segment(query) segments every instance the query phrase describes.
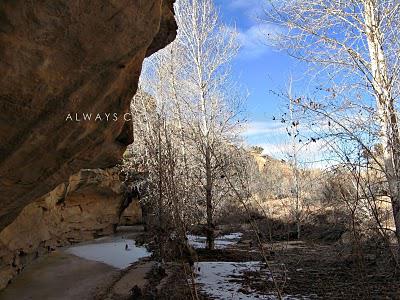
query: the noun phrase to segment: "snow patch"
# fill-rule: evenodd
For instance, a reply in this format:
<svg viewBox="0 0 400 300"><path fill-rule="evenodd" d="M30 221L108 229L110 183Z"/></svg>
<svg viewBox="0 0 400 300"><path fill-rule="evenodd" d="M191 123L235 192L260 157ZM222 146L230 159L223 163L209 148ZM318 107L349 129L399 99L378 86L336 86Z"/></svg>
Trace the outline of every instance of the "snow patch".
<svg viewBox="0 0 400 300"><path fill-rule="evenodd" d="M249 262L199 262L195 264L195 270L197 274L196 282L200 285L200 290L209 296L214 299L230 299L253 300L257 299L272 300L278 299L278 297L271 293L267 295L260 293L242 285L240 281L244 272L253 271L259 271L263 266L262 262L253 261ZM290 300L308 299L310 297L298 295L300 296L285 295L281 299ZM270 273L263 269L263 273L267 274L267 278L264 280L272 281Z"/></svg>
<svg viewBox="0 0 400 300"><path fill-rule="evenodd" d="M238 232L237 233L233 233L221 236L216 238L215 241L215 249L224 249L231 245L233 245L237 243L240 239L242 235L242 233ZM191 246L197 249L202 249L206 248L206 237L202 236L194 235L187 235L188 241Z"/></svg>
<svg viewBox="0 0 400 300"><path fill-rule="evenodd" d="M241 275L246 271L258 271L262 265L260 262L199 262L195 265L197 273L197 282L200 286L200 289L208 295L216 299L274 299L272 298L267 298L262 295L249 290L244 293L244 287L238 282L232 279Z"/></svg>

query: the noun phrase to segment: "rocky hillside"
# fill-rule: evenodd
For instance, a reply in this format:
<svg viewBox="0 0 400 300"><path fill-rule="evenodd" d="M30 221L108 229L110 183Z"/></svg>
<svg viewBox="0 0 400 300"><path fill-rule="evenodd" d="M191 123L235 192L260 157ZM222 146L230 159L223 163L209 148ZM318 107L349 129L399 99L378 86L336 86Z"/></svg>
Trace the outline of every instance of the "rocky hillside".
<svg viewBox="0 0 400 300"><path fill-rule="evenodd" d="M173 0L93 1L77 1L55 0L33 1L0 1L0 207L0 230L12 222L24 207L55 188L58 184L67 181L68 177L82 169L113 167L120 158L125 148L131 141L131 125L120 116L129 111L129 103L136 90L143 59L173 40L176 33L176 25L173 14ZM67 114L84 113L118 113L118 121L80 122L66 120ZM46 212L45 205L43 210L35 210L35 215ZM35 216L29 215L33 223Z"/></svg>

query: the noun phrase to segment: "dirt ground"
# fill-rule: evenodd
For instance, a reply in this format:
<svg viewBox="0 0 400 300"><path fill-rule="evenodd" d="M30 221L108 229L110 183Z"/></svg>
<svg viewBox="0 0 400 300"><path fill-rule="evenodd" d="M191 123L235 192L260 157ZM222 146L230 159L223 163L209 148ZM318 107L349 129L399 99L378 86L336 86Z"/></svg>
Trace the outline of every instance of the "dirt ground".
<svg viewBox="0 0 400 300"><path fill-rule="evenodd" d="M298 299L400 299L400 276L394 269L392 264L385 252L381 255L377 254L376 249L371 249L370 253L366 252L359 256L354 256L347 246L336 243L292 241L264 244L271 269L277 282L282 295L291 295ZM246 234L240 243L228 249L210 251L198 248L197 252L199 261L229 261L233 262L260 261L262 258L256 244L250 240L246 240ZM252 290L265 295L276 294L276 290L270 278L270 270L266 268L256 272L246 272L242 278L236 278L248 290ZM163 296L158 299L192 299L186 283L182 278L183 271L178 268L172 278L170 283L163 292ZM199 299L212 299L203 293Z"/></svg>
<svg viewBox="0 0 400 300"><path fill-rule="evenodd" d="M0 292L0 300L7 300L67 300L76 299L85 300L93 299L99 291L113 281L118 274L118 270L105 264L93 261L89 261L60 251L56 251L46 256L38 259L24 269L22 273L4 290Z"/></svg>
<svg viewBox="0 0 400 300"><path fill-rule="evenodd" d="M278 243L274 245L272 267L280 287L282 294L299 295L308 295L308 299L400 299L400 277L392 268L389 261L382 260L371 254L367 254L359 259L355 259L336 245L332 244L302 243ZM267 292L274 290L272 283L261 279L266 277L261 272L257 274L247 274L246 283L255 290Z"/></svg>
<svg viewBox="0 0 400 300"><path fill-rule="evenodd" d="M259 295L267 295L276 294L276 289L271 279L271 271L282 295L291 295L298 299L400 299L400 276L396 272L384 249L366 248L362 254L355 256L350 246L335 242L293 241L266 242L263 244L270 268L265 267L257 271L248 271L231 279L241 283L243 291L253 291ZM193 279L187 261L170 261L160 264L150 259L143 260L122 271L98 262L89 261L57 250L48 256L39 259L26 268L9 287L0 293L0 300L49 299L94 299L98 300L143 299L168 299L181 300L194 299L195 289L199 300L212 299L202 292L200 286L192 285ZM197 249L197 261L202 262L237 262L262 261L262 255L251 231L244 229L242 238L237 244L231 245L227 248L210 251L205 249Z"/></svg>

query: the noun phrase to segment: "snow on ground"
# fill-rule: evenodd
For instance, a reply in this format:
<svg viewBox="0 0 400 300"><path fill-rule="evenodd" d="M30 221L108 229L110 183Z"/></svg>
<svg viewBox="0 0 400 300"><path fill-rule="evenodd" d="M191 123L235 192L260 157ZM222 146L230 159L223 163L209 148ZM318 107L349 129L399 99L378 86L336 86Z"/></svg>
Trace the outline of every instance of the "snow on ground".
<svg viewBox="0 0 400 300"><path fill-rule="evenodd" d="M224 249L231 245L233 245L237 243L240 239L242 235L242 233L237 232L239 233L233 233L221 236L216 238L215 241L215 249ZM206 237L202 236L192 235L187 235L188 240L190 245L195 248L200 249L205 248L206 246Z"/></svg>
<svg viewBox="0 0 400 300"><path fill-rule="evenodd" d="M258 299L271 300L279 299L274 294L272 290L270 294L262 294L254 290L247 286L242 284L245 272L260 272L264 278L262 280L272 282L271 273L267 270L263 269L264 265L261 261L238 262L227 262L216 261L212 262L197 262L195 265L195 270L197 274L196 281L199 286L200 290L213 299L228 300L226 299L254 300ZM237 243L243 235L238 232L220 236L215 239L215 249L224 249ZM194 248L201 249L206 247L206 237L194 235L187 235L189 243ZM298 295L294 296L290 295L286 295L281 298L287 300L303 300L310 299L310 297ZM255 278L258 282L261 278ZM248 279L253 280L249 276Z"/></svg>
<svg viewBox="0 0 400 300"><path fill-rule="evenodd" d="M252 261L250 262L200 262L196 263L195 268L197 275L196 282L200 285L200 290L212 298L224 300L230 299L253 300L259 299L270 300L278 299L278 297L273 294L265 295L241 284L241 279L244 272L249 271L259 271L263 266L262 262ZM309 299L309 297L303 296L298 296L286 295L282 297L285 300L304 300ZM263 273L268 276L263 280L272 281L268 271L264 270Z"/></svg>
<svg viewBox="0 0 400 300"><path fill-rule="evenodd" d="M245 271L255 271L259 270L261 266L261 262L199 262L195 265L197 273L197 282L200 286L200 289L208 295L216 299L275 299L273 298L269 298L249 290L247 292L250 294L244 293L245 289L236 279Z"/></svg>

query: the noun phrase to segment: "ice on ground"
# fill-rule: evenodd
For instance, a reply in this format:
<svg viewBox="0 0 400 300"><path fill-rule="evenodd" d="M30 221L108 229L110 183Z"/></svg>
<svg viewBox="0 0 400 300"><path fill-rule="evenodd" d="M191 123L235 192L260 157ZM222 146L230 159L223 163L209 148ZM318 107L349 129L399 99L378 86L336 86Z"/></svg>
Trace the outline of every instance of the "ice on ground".
<svg viewBox="0 0 400 300"><path fill-rule="evenodd" d="M215 241L215 249L224 249L231 245L233 245L237 243L240 239L242 235L242 233L238 232L237 233L233 233L221 236L216 238ZM206 237L202 236L194 235L187 235L188 241L191 246L195 248L200 249L206 248Z"/></svg>
<svg viewBox="0 0 400 300"><path fill-rule="evenodd" d="M135 241L130 239L117 239L105 242L94 241L93 243L81 245L73 246L67 249L66 252L88 260L98 261L112 266L121 269L127 268L128 266L142 258L150 256L152 254L144 247L139 247L135 245Z"/></svg>
<svg viewBox="0 0 400 300"><path fill-rule="evenodd" d="M259 294L254 293L246 294L240 291L243 287L238 281L232 281L234 277L240 276L245 271L257 271L261 266L261 262L198 262L195 266L197 274L196 282L200 285L200 290L204 292L208 295L216 299L273 299L271 298L266 298Z"/></svg>
<svg viewBox="0 0 400 300"><path fill-rule="evenodd" d="M253 262L199 262L195 264L195 270L197 274L196 281L200 288L200 290L209 296L214 299L235 299L248 300L263 299L274 300L279 298L272 293L268 295L262 294L241 284L240 279L244 272L249 271L259 271L264 265L260 262L251 261ZM309 297L286 295L281 298L288 300L309 299ZM267 272L267 278L264 280L272 281L271 277L268 277L269 272Z"/></svg>
<svg viewBox="0 0 400 300"><path fill-rule="evenodd" d="M243 234L239 232L235 232L237 233L232 233L225 235L224 235L219 238L223 239L238 240L242 237Z"/></svg>

